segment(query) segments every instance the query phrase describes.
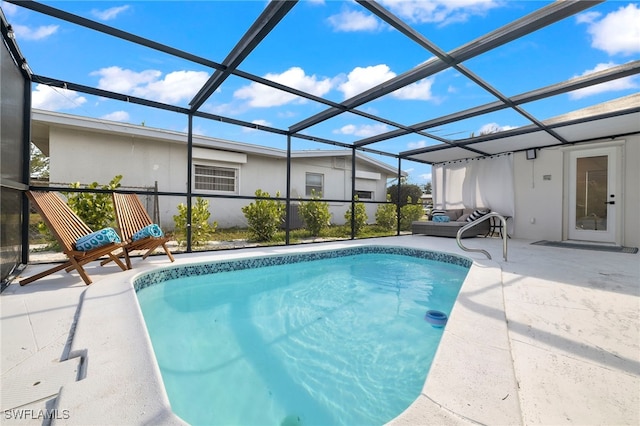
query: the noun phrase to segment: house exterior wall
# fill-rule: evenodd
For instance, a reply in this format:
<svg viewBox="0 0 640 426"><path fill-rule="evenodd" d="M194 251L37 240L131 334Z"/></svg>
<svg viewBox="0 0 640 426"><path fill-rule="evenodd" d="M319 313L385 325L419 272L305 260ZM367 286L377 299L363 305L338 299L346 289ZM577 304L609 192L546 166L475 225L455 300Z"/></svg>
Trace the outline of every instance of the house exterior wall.
<svg viewBox="0 0 640 426"><path fill-rule="evenodd" d="M571 150L581 150L606 146L618 143L622 146L621 176L623 181L616 198L622 209L619 225L622 229L622 245L640 247L640 221L638 214L640 206L640 135L632 135L612 141L611 139L566 147L558 147L539 150L535 160L526 160L524 152L516 153L514 158L516 206L514 218L514 236L523 239L560 241L566 238L566 224L568 220L567 206L568 202L568 173L565 159ZM550 180L545 180L544 176L550 176Z"/></svg>
<svg viewBox="0 0 640 426"><path fill-rule="evenodd" d="M625 185L623 191L624 204L623 217L624 229L623 240L623 244L627 246L640 247L640 135L635 135L626 138L623 155L623 172Z"/></svg>
<svg viewBox="0 0 640 426"><path fill-rule="evenodd" d="M156 181L160 192L187 192L187 152L186 145L173 142L107 133L93 132L66 127L51 126L49 132L50 182L68 183L80 180L84 183L98 182L105 185L116 175L122 174L121 186L153 188ZM237 195L253 196L258 188L274 197L278 191L284 198L286 190L286 159L247 153L246 161L239 156L216 155L214 151L207 159L194 157L193 163L239 169ZM293 200L305 197L306 173L318 173L324 176L323 199L349 199L351 191L351 162L349 157L337 167L333 156L312 156L306 157L293 157L291 164L291 196ZM219 227L246 226L246 220L241 211L242 206L249 204L251 200L210 198L211 221L217 221ZM374 200L386 201L386 181L391 175L361 160L357 160L357 170L361 177L356 178L356 189L373 192ZM161 196L159 200L159 214L161 227L168 230L174 229L173 215L177 214L177 204L186 202L185 197ZM349 203L330 202L333 224L343 224L345 211L349 208ZM374 223L376 204L366 204L369 221ZM221 192L210 192L215 195L229 195Z"/></svg>

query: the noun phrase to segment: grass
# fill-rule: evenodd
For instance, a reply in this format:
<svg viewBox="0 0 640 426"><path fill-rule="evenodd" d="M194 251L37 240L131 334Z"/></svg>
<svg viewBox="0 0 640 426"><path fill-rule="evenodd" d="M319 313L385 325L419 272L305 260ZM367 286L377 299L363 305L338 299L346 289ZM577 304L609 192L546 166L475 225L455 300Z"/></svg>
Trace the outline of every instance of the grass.
<svg viewBox="0 0 640 426"><path fill-rule="evenodd" d="M284 230L278 231L272 240L265 242L250 241L248 229L236 227L222 229L218 228L210 239L222 243L226 242L262 246L284 245L286 240L286 234ZM313 236L307 229L296 229L290 231L290 244L298 244L323 240L342 240L351 238L351 231L349 227L342 225L332 225L322 230L319 236ZM38 214L31 214L30 219L30 244L48 244L44 247L36 249L32 248L32 251L60 251L57 243L47 230L39 230L38 225L42 220ZM396 231L386 230L374 224L365 226L356 238L370 238L396 235ZM194 250L215 250L216 246L209 244L193 246ZM228 245L222 244L217 248L228 248ZM172 233L167 233L170 238Z"/></svg>
<svg viewBox="0 0 640 426"><path fill-rule="evenodd" d="M319 236L315 236L305 229L290 230L290 243L296 243L303 242L310 239L320 238L325 239L347 239L351 237L351 231L349 227L338 225L334 225L323 229ZM217 229L214 235L215 240L224 241L245 240L250 241L248 235L248 230L241 228L231 228L227 229ZM375 225L367 225L358 236L360 238L365 238L396 235L396 231L389 231ZM262 243L266 244L275 244L284 243L286 236L285 230L277 232L271 241Z"/></svg>

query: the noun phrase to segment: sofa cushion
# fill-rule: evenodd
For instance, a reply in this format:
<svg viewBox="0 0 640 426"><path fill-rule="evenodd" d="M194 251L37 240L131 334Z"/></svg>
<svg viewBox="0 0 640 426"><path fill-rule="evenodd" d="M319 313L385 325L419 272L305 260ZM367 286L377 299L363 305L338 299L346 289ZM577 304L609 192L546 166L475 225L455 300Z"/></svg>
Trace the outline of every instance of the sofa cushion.
<svg viewBox="0 0 640 426"><path fill-rule="evenodd" d="M449 216L445 215L436 215L435 217L434 215L432 221L435 222L450 222L450 220Z"/></svg>
<svg viewBox="0 0 640 426"><path fill-rule="evenodd" d="M446 214L450 219L451 221L455 221L462 215L463 211L463 209L448 209L447 211L446 209Z"/></svg>
<svg viewBox="0 0 640 426"><path fill-rule="evenodd" d="M471 213L467 219L467 222L472 222L476 220L489 213L491 211L488 209L477 209L472 213Z"/></svg>

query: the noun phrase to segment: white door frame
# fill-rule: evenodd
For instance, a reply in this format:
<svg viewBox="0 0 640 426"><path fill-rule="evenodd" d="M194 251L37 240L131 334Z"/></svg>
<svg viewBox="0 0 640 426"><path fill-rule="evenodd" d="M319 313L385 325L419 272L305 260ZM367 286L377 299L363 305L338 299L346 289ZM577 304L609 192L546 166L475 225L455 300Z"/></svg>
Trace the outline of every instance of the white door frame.
<svg viewBox="0 0 640 426"><path fill-rule="evenodd" d="M622 177L622 145L609 145L582 149L575 149L568 152L568 178L565 186L568 194L566 229L563 233L566 239L572 240L608 243L620 245L622 240L622 226L623 198L622 190L623 186ZM608 155L608 195L616 195L609 200L616 202L607 206L607 231L600 231L577 229L576 224L576 162L578 158Z"/></svg>

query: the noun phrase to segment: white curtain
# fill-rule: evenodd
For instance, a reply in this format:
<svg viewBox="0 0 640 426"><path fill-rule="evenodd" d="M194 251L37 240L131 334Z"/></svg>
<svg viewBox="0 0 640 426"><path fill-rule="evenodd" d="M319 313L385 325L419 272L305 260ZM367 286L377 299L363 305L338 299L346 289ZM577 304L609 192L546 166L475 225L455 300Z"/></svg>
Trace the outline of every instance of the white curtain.
<svg viewBox="0 0 640 426"><path fill-rule="evenodd" d="M513 216L515 211L514 175L513 166L513 155L502 155L495 157L469 160L446 164L440 164L432 166L432 184L434 208L454 209L461 208L489 208L493 211L508 216Z"/></svg>

